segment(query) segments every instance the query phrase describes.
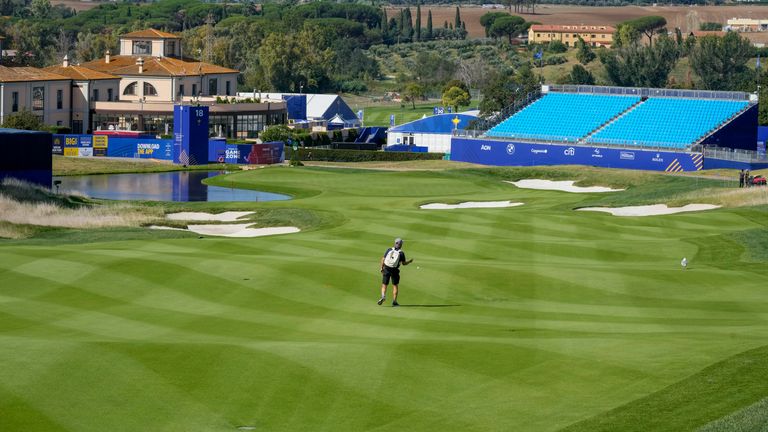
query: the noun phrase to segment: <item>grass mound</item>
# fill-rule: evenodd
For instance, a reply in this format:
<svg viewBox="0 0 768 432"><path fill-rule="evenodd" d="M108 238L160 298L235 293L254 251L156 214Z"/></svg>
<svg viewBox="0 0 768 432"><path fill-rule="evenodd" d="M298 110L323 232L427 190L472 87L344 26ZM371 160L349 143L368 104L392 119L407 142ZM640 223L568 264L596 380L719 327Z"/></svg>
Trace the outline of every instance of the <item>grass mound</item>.
<svg viewBox="0 0 768 432"><path fill-rule="evenodd" d="M765 385L768 380L768 346L763 346L739 354L714 364L691 376L660 391L562 430L565 432L590 431L688 431L693 430L712 421L716 423L703 428L708 431L725 430L731 431L740 429L721 429L727 425L746 425L754 421L748 414L755 412L760 413L763 418L768 418L765 399L768 395L768 389ZM721 420L717 420L743 408L746 410Z"/></svg>
<svg viewBox="0 0 768 432"><path fill-rule="evenodd" d="M68 195L64 196L51 193L43 188L13 179L5 179L0 186L0 237L15 239L29 237L38 231L33 227L94 228L117 227L136 227L149 223L162 215L161 209L118 204L99 204L82 197Z"/></svg>

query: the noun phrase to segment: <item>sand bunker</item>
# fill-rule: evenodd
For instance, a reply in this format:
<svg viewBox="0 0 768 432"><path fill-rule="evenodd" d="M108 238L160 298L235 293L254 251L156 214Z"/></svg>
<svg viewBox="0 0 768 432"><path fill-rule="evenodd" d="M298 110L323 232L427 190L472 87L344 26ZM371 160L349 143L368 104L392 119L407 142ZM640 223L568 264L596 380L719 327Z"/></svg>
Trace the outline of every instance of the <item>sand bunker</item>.
<svg viewBox="0 0 768 432"><path fill-rule="evenodd" d="M524 179L516 182L510 181L505 181L506 183L510 183L519 188L529 189L561 191L575 193L599 193L623 191L625 189L613 189L608 187L596 186L586 187L574 186L575 181L556 181L536 179Z"/></svg>
<svg viewBox="0 0 768 432"><path fill-rule="evenodd" d="M166 217L171 220L194 221L208 221L231 222L236 221L240 218L255 213L253 212L239 211L241 212L234 211L222 212L224 213L215 214L200 212L184 212L167 214Z"/></svg>
<svg viewBox="0 0 768 432"><path fill-rule="evenodd" d="M681 207L669 207L664 204L658 204L656 205L637 206L621 207L617 208L597 207L579 208L578 211L594 211L610 213L615 216L649 216L675 214L675 213L699 211L716 209L721 206L706 204L691 204Z"/></svg>
<svg viewBox="0 0 768 432"><path fill-rule="evenodd" d="M296 227L278 227L256 228L247 228L253 224L229 224L223 225L189 225L188 230L198 234L215 236L234 237L255 237L282 234L295 233L301 231Z"/></svg>
<svg viewBox="0 0 768 432"><path fill-rule="evenodd" d="M152 225L148 227L149 229L164 230L172 230L183 231L187 231L186 229L173 227L163 226L156 225Z"/></svg>
<svg viewBox="0 0 768 432"><path fill-rule="evenodd" d="M457 204L434 203L422 205L419 207L422 209L435 209L439 210L452 209L477 208L494 208L511 207L523 205L523 203L517 202L513 203L509 201L494 201L490 202L465 202Z"/></svg>
<svg viewBox="0 0 768 432"><path fill-rule="evenodd" d="M188 225L186 229L155 225L148 227L151 229L188 231L203 235L231 237L254 237L283 234L294 233L301 231L296 227L282 227L248 228L254 223L244 223L240 224L222 224ZM231 222L236 221L240 218L255 213L253 212L241 212L231 211L218 214L214 214L201 212L189 212L175 213L166 215L167 219L173 220L192 221L212 221Z"/></svg>

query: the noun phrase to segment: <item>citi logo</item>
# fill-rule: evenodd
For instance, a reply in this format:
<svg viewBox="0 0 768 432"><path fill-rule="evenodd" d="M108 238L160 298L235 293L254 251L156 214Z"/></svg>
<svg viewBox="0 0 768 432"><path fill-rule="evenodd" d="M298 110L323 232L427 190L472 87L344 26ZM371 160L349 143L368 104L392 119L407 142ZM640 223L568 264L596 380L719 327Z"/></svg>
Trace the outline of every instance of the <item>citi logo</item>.
<svg viewBox="0 0 768 432"><path fill-rule="evenodd" d="M575 154L575 149L572 147L570 147L564 150L564 155L569 156L574 156Z"/></svg>

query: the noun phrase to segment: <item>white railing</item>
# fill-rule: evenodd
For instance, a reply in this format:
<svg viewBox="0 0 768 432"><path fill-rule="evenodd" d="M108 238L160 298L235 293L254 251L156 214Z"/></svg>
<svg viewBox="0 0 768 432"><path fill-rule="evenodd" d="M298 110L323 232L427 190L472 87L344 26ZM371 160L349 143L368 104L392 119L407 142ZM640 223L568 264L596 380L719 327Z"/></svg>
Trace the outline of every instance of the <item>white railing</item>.
<svg viewBox="0 0 768 432"><path fill-rule="evenodd" d="M671 89L640 88L632 87L593 86L579 85L548 85L549 92L586 93L591 94L614 95L624 95L654 97L673 97L707 99L720 99L742 101L750 101L750 94L745 92L723 91L697 90Z"/></svg>
<svg viewBox="0 0 768 432"><path fill-rule="evenodd" d="M766 156L765 152L759 152L751 150L736 149L717 147L703 147L703 153L705 157L709 158L741 162L750 163L755 163L759 162L768 163L768 159Z"/></svg>

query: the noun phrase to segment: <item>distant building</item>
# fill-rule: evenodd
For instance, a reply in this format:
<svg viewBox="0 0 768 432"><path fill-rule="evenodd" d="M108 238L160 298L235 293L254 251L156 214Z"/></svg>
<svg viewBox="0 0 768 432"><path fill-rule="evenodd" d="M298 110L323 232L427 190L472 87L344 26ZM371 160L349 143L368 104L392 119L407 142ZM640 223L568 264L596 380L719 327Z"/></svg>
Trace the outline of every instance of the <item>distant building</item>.
<svg viewBox="0 0 768 432"><path fill-rule="evenodd" d="M104 58L73 66L66 56L61 65L43 69L29 68L6 68L0 71L0 83L10 83L0 87L0 99L6 91L14 92L9 87L19 88L19 104L0 105L0 119L14 112L3 107L10 106L40 111L45 123L70 126L74 133L102 130L127 130L163 134L173 132L173 106L177 104L197 104L210 106L210 134L241 138L254 137L267 125L286 123L286 105L283 101L252 103L234 103L239 71L182 57L180 37L169 33L151 29L125 34L120 39L120 54L114 55L107 51ZM26 82L26 90L21 90L22 82Z"/></svg>
<svg viewBox="0 0 768 432"><path fill-rule="evenodd" d="M611 46L615 29L614 27L602 25L593 25L589 26L581 25L544 25L536 24L531 26L528 32L528 38L529 42L544 43L557 40L569 47L574 47L579 37L587 44L594 47L603 46Z"/></svg>
<svg viewBox="0 0 768 432"><path fill-rule="evenodd" d="M30 111L41 119L45 124L66 126L70 124L71 79L65 76L33 67L7 67L0 65L0 124L4 122L8 116L21 111Z"/></svg>
<svg viewBox="0 0 768 432"><path fill-rule="evenodd" d="M727 19L727 28L739 32L759 32L768 31L768 19L735 18Z"/></svg>

